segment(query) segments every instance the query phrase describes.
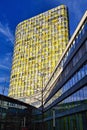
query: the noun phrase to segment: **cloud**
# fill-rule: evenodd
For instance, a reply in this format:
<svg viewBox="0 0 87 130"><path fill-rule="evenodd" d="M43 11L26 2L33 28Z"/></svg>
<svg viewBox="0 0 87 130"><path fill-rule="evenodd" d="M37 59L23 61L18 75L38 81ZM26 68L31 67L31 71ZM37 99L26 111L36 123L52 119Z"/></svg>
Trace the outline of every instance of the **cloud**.
<svg viewBox="0 0 87 130"><path fill-rule="evenodd" d="M10 29L8 24L3 25L0 21L0 33L4 35L5 36L7 41L10 41L13 45L14 41L14 36L11 30Z"/></svg>
<svg viewBox="0 0 87 130"><path fill-rule="evenodd" d="M8 69L9 71L9 67L8 67L4 65L0 65L0 69Z"/></svg>
<svg viewBox="0 0 87 130"><path fill-rule="evenodd" d="M9 82L9 77L5 77L7 76L3 77L0 77L0 82L7 82L5 83Z"/></svg>
<svg viewBox="0 0 87 130"><path fill-rule="evenodd" d="M0 94L7 95L8 93L8 86L6 84L2 84L1 86L0 84Z"/></svg>
<svg viewBox="0 0 87 130"><path fill-rule="evenodd" d="M9 70L10 72L11 67L12 55L12 53L6 53L4 56L0 57L0 69L5 70Z"/></svg>

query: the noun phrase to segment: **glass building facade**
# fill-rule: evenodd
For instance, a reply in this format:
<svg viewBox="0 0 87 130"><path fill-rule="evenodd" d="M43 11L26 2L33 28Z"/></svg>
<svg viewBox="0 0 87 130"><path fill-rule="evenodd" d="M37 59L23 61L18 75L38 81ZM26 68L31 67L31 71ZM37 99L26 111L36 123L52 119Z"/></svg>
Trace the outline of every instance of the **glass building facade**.
<svg viewBox="0 0 87 130"><path fill-rule="evenodd" d="M48 87L48 89L46 88L46 91L42 95L45 100L44 100L45 101L42 107L43 107L43 112L42 110L41 107L37 109L29 105L24 103L16 100L15 99L7 98L7 97L0 95L0 130L9 130L9 129L13 129L13 130L87 130L87 10L70 40L67 47L65 50L47 84L46 87ZM62 69L60 73L58 73L61 67ZM49 87L48 86L52 85L52 88L49 89ZM49 94L47 90L49 89ZM53 81L55 82L53 83Z"/></svg>
<svg viewBox="0 0 87 130"><path fill-rule="evenodd" d="M55 67L58 61L65 49L67 45L69 36L68 29L68 19L67 10L66 6L62 5L61 5L46 12L29 19L19 23L16 29L15 39L15 43L12 68L11 74L10 87L9 92L9 96L18 99L24 99L26 103L27 102L30 103L35 102L35 98L33 101L33 95L38 95L36 96L40 95L41 89L45 86ZM26 100L29 99L31 100Z"/></svg>
<svg viewBox="0 0 87 130"><path fill-rule="evenodd" d="M0 94L0 130L32 130L34 126L34 124L32 124L33 118L33 116L31 116L35 113L38 113L38 110L35 108L29 105L14 99L4 96Z"/></svg>
<svg viewBox="0 0 87 130"><path fill-rule="evenodd" d="M59 63L54 71L54 72L48 83L48 85L52 84L52 88L50 93L46 99L45 103L44 104L44 121L43 126L45 130L87 130L87 11L86 11L76 30L71 38L67 47L61 58ZM37 116L35 120L38 120L38 123L36 124L37 128L37 130L40 130L42 119L41 115L39 116ZM56 77L56 76L58 72L60 66L62 69L61 73ZM45 95L47 95L47 90L46 92L43 98L47 97ZM55 81L53 84L52 81Z"/></svg>

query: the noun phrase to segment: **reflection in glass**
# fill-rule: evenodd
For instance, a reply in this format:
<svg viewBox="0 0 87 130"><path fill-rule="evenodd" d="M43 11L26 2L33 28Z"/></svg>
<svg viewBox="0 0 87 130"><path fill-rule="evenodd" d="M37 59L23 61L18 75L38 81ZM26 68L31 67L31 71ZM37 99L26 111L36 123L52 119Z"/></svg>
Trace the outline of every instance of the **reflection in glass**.
<svg viewBox="0 0 87 130"><path fill-rule="evenodd" d="M83 90L84 95L84 99L87 99L87 87L84 87Z"/></svg>
<svg viewBox="0 0 87 130"><path fill-rule="evenodd" d="M70 96L64 100L65 103L70 102L83 100L87 99L87 86L85 86L85 87L79 90L75 93Z"/></svg>
<svg viewBox="0 0 87 130"><path fill-rule="evenodd" d="M85 68L85 72L87 76L87 63L84 68Z"/></svg>
<svg viewBox="0 0 87 130"><path fill-rule="evenodd" d="M78 80L81 80L81 72L80 70L77 74L78 76Z"/></svg>
<svg viewBox="0 0 87 130"><path fill-rule="evenodd" d="M83 65L83 69L82 67L81 71L82 79L85 75L85 70Z"/></svg>
<svg viewBox="0 0 87 130"><path fill-rule="evenodd" d="M83 65L85 66L81 66L83 67L77 71L79 72L76 72L70 80L62 87L62 91L60 93L60 89L47 103L46 104L47 107L50 102L51 102L51 103L58 98L64 93L72 87L79 81L86 76L87 72L87 64ZM83 98L81 94L83 92L80 92L81 99L82 101ZM76 97L72 97L75 99L76 100ZM80 98L78 97L77 97L78 100ZM58 94L59 93L61 94ZM58 95L58 96L57 97L57 95ZM75 96L75 95L74 94L74 96Z"/></svg>

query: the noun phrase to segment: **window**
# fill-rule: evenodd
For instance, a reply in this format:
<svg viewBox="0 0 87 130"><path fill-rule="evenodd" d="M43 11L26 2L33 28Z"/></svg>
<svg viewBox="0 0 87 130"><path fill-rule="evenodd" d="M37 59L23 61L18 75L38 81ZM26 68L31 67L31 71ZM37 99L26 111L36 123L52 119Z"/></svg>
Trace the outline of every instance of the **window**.
<svg viewBox="0 0 87 130"><path fill-rule="evenodd" d="M77 80L76 82L77 76L77 74L75 74L73 78L74 85L75 83L76 85Z"/></svg>
<svg viewBox="0 0 87 130"><path fill-rule="evenodd" d="M84 67L85 74L87 75L87 63Z"/></svg>
<svg viewBox="0 0 87 130"><path fill-rule="evenodd" d="M81 78L81 72L80 70L77 74L78 78L79 81Z"/></svg>
<svg viewBox="0 0 87 130"><path fill-rule="evenodd" d="M82 79L85 75L85 70L83 65L83 69L82 67L81 71Z"/></svg>
<svg viewBox="0 0 87 130"><path fill-rule="evenodd" d="M86 50L87 52L87 39L85 42Z"/></svg>
<svg viewBox="0 0 87 130"><path fill-rule="evenodd" d="M87 87L86 85L83 89L84 97L84 99L87 99Z"/></svg>

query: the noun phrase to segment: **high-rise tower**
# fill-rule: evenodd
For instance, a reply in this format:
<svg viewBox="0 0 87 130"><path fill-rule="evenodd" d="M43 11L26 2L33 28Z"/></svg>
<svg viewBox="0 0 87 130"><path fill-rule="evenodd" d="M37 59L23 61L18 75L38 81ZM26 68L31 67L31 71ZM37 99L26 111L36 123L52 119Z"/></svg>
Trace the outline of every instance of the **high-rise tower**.
<svg viewBox="0 0 87 130"><path fill-rule="evenodd" d="M68 19L67 10L66 6L62 5L61 5L46 12L29 19L19 23L16 29L15 40L15 44L14 51L12 68L11 75L10 83L9 96L19 99L27 99L28 97L32 97L33 95L37 93L37 91L41 90L43 84L43 88L45 86L58 61L62 54L65 49L68 42L69 35L68 30Z"/></svg>

